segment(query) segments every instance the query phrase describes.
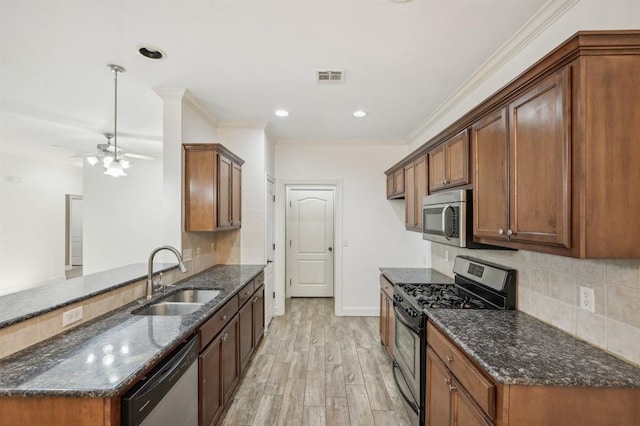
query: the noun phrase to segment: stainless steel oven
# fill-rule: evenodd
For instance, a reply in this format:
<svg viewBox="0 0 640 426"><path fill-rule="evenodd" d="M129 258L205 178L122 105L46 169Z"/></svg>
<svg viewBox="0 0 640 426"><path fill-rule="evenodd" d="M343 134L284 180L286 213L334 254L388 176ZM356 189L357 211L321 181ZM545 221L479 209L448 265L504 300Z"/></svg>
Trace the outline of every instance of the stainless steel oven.
<svg viewBox="0 0 640 426"><path fill-rule="evenodd" d="M417 316L412 316L412 312L407 312L394 300L395 333L393 353L394 353L393 372L397 387L403 398L407 412L410 416L413 425L420 425L424 402L422 400L424 381L423 369L424 363L423 356L424 336L424 326L420 320L422 316L419 312L415 312Z"/></svg>

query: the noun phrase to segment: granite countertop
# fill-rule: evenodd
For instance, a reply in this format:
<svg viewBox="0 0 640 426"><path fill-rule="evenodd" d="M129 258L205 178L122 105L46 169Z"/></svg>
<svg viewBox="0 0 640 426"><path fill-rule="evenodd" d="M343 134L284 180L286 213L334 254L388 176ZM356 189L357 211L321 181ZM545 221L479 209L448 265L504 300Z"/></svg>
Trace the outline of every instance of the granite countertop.
<svg viewBox="0 0 640 426"><path fill-rule="evenodd" d="M433 269L427 268L393 268L381 267L379 269L386 278L393 284L423 284L430 283L453 284L455 280Z"/></svg>
<svg viewBox="0 0 640 426"><path fill-rule="evenodd" d="M0 296L0 329L25 320L89 298L146 278L148 273L148 263L137 263L109 270L58 282L50 282L44 285L18 292ZM177 267L177 263L154 263L154 273L167 271Z"/></svg>
<svg viewBox="0 0 640 426"><path fill-rule="evenodd" d="M159 361L180 343L192 335L205 320L238 292L243 285L247 283L264 269L264 265L219 265L179 282L177 289L192 288L208 288L222 290L219 295L196 312L182 316L140 316L130 314L142 305L138 302L133 302L103 316L0 360L0 396L69 396L109 398L118 395L136 381L142 373ZM152 303L163 295L159 295L144 305Z"/></svg>
<svg viewBox="0 0 640 426"><path fill-rule="evenodd" d="M640 388L640 368L633 365L519 311L425 309L429 319L454 341L494 379L498 382L513 385L574 386Z"/></svg>

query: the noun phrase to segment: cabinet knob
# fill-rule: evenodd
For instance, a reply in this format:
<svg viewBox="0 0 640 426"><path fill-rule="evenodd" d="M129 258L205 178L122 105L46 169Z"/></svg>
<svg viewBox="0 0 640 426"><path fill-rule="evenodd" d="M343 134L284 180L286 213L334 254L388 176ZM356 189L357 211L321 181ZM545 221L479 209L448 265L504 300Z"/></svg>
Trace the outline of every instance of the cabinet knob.
<svg viewBox="0 0 640 426"><path fill-rule="evenodd" d="M223 315L221 318L221 321L226 321L227 319L227 315Z"/></svg>
<svg viewBox="0 0 640 426"><path fill-rule="evenodd" d="M450 379L447 377L444 378L444 383L447 384L451 383L450 382Z"/></svg>
<svg viewBox="0 0 640 426"><path fill-rule="evenodd" d="M253 303L256 303L258 299L258 298L256 295L253 300Z"/></svg>
<svg viewBox="0 0 640 426"><path fill-rule="evenodd" d="M498 235L503 235L504 233L504 231L501 227L498 231Z"/></svg>
<svg viewBox="0 0 640 426"><path fill-rule="evenodd" d="M512 230L510 229L507 230L507 235L510 236L514 235L513 234Z"/></svg>
<svg viewBox="0 0 640 426"><path fill-rule="evenodd" d="M444 180L440 183L443 185L447 184L446 183L446 180Z"/></svg>
<svg viewBox="0 0 640 426"><path fill-rule="evenodd" d="M447 356L446 359L449 363L451 363L455 360L450 356Z"/></svg>
<svg viewBox="0 0 640 426"><path fill-rule="evenodd" d="M450 384L449 383L449 388L450 392L452 392L456 390L456 387Z"/></svg>
<svg viewBox="0 0 640 426"><path fill-rule="evenodd" d="M222 336L221 339L223 342L227 340L228 336L228 333L224 333L226 334Z"/></svg>

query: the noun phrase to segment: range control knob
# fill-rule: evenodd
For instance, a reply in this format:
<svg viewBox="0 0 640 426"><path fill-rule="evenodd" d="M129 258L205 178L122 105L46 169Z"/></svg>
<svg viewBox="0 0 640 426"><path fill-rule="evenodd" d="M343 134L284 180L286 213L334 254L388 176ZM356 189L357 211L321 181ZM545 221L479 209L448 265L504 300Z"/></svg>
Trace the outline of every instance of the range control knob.
<svg viewBox="0 0 640 426"><path fill-rule="evenodd" d="M393 297L395 301L400 302L404 301L403 300L403 298L399 295L394 295Z"/></svg>
<svg viewBox="0 0 640 426"><path fill-rule="evenodd" d="M418 314L417 313L414 309L410 308L408 308L407 307L406 312L409 316L413 318L417 317Z"/></svg>

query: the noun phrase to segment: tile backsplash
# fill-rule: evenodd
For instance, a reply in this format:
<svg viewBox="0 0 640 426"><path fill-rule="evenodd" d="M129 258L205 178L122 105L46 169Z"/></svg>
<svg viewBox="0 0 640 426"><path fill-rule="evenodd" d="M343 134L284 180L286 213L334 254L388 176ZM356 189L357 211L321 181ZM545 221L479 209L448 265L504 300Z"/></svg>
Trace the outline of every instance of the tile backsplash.
<svg viewBox="0 0 640 426"><path fill-rule="evenodd" d="M514 268L518 271L518 292L517 309L563 330L581 339L640 366L640 260L589 259L584 260L524 251L469 250L432 243L432 268L452 277L455 255L467 255ZM595 314L579 307L579 290L580 286L593 289L595 297Z"/></svg>

